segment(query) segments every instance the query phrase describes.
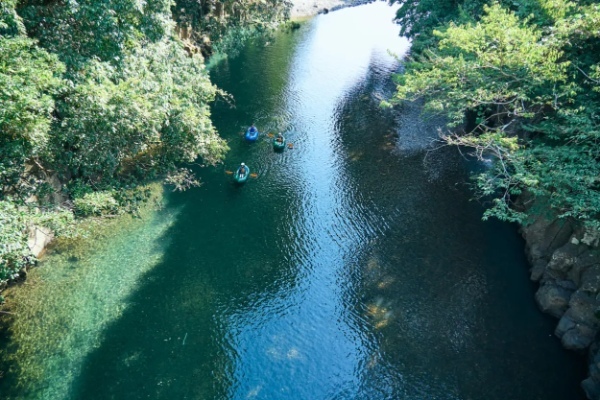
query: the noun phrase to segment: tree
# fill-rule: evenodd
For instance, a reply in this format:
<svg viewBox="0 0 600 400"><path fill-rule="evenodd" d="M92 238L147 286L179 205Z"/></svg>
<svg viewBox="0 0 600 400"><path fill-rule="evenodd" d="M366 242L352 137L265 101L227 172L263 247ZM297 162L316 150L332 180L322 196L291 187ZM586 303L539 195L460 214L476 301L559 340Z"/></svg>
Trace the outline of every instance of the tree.
<svg viewBox="0 0 600 400"><path fill-rule="evenodd" d="M3 4L0 16L0 30L4 30L4 34L0 36L0 200L9 195L16 195L21 198L31 192L34 187L25 178L26 165L35 163L46 149L55 103L53 96L57 94L63 82L61 76L65 69L63 64L59 62L57 57L39 48L35 41L24 36L21 20L7 4Z"/></svg>
<svg viewBox="0 0 600 400"><path fill-rule="evenodd" d="M408 66L406 75L400 77L395 102L425 98L426 110L447 116L454 133L443 136L447 142L475 149L478 157L490 159L491 167L476 180L480 195L495 197L494 203L484 216L524 222L527 215L513 207L514 196L526 190L548 198L550 206L562 217L572 217L592 225L598 225L598 214L600 210L598 124L597 110L600 103L598 95L600 79L598 53L581 52L596 45L600 30L600 8L597 4L581 5L561 0L537 2L543 15L533 15L525 19L498 4L483 7L484 13L480 20L458 25L451 23L434 32L438 47L424 51ZM458 128L467 126L465 117L473 115L474 123L462 132Z"/></svg>

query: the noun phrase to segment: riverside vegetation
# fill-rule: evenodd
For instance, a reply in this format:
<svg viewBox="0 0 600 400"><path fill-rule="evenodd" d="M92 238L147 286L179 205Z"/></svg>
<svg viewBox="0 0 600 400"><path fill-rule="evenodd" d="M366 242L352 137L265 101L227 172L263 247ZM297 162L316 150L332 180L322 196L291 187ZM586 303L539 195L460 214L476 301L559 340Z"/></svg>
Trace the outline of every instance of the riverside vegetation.
<svg viewBox="0 0 600 400"><path fill-rule="evenodd" d="M476 177L476 188L482 196L492 197L493 201L484 218L492 216L508 221L527 222L528 210L514 206L515 197L525 191L548 199L548 207L557 212L559 218L573 218L591 229L600 227L598 219L600 208L600 129L598 113L600 105L600 7L595 1L539 0L489 2L478 0L457 1L404 1L397 14L403 33L414 40L412 62L408 63L405 73L398 76L398 91L393 101L424 99L426 111L446 115L451 128L463 127L443 136L447 142L475 149L478 157L489 161L490 168Z"/></svg>
<svg viewBox="0 0 600 400"><path fill-rule="evenodd" d="M477 158L486 162L487 168L473 178L477 196L489 205L484 216L520 223L532 266L531 279L540 283L535 299L542 310L560 319L555 332L565 347L582 352L589 349L589 376L581 385L590 399L600 399L600 344L596 338L600 328L600 254L598 250L600 219L600 45L600 6L596 1L528 0L518 2L469 0L455 1L410 0L402 3L397 14L403 33L413 39L412 60L407 64L405 73L397 77L398 90L391 104L420 100L428 112L443 115L449 122L447 131L441 135L445 142L470 149Z"/></svg>
<svg viewBox="0 0 600 400"><path fill-rule="evenodd" d="M161 178L179 190L200 184L185 164L195 162L210 166L220 161L229 147L211 124L209 104L220 92L209 80L202 54L217 48L223 51L234 49L250 36L266 32L286 17L291 4L283 0L172 1L168 0L83 0L79 1L45 0L3 0L0 4L0 244L0 283L18 276L20 270L36 261L28 243L35 227L44 227L44 235L75 235L74 221L82 217L114 215L126 211L134 212L138 204L149 196L148 182Z"/></svg>

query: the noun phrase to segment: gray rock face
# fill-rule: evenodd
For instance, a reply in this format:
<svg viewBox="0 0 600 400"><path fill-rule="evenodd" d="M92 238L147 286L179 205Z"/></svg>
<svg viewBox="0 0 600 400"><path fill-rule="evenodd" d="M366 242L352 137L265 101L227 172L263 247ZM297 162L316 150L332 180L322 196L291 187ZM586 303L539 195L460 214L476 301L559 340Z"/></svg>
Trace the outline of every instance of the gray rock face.
<svg viewBox="0 0 600 400"><path fill-rule="evenodd" d="M531 272L530 279L533 281L540 281L545 271L546 267L548 263L544 260L540 259L538 259L533 265L530 271Z"/></svg>
<svg viewBox="0 0 600 400"><path fill-rule="evenodd" d="M584 323L596 329L600 328L600 319L597 317L600 306L600 302L595 295L590 294L580 289L573 294L569 302L569 309L566 314L570 316L575 321L579 323Z"/></svg>
<svg viewBox="0 0 600 400"><path fill-rule="evenodd" d="M595 338L597 331L593 329L586 325L582 325L578 324L572 329L566 332L562 338L561 337L561 342L564 347L571 350L576 350L581 351L587 349L593 342Z"/></svg>
<svg viewBox="0 0 600 400"><path fill-rule="evenodd" d="M600 232L598 231L586 231L581 239L581 242L591 247L598 247L600 240Z"/></svg>
<svg viewBox="0 0 600 400"><path fill-rule="evenodd" d="M580 283L581 290L593 294L598 294L600 291L600 264L596 264L588 268L583 272L581 276Z"/></svg>
<svg viewBox="0 0 600 400"><path fill-rule="evenodd" d="M591 346L589 354L589 377L583 381L582 380L581 386L584 391L589 399L600 400L600 358L599 347L597 343L596 343Z"/></svg>
<svg viewBox="0 0 600 400"><path fill-rule="evenodd" d="M570 272L568 273L568 277L575 282L580 286L583 286L584 275L589 282L590 275L585 273L596 266L600 266L600 252L595 249L588 249L579 255L575 261ZM597 271L592 274L596 275ZM596 289L596 293L598 292Z"/></svg>
<svg viewBox="0 0 600 400"><path fill-rule="evenodd" d="M560 319L554 332L565 348L580 352L589 351L589 377L580 384L589 399L600 400L600 338L598 338L600 329L600 250L598 246L600 239L600 232L589 232L581 227L577 228L575 224L565 220L544 216L537 219L527 226L520 228L527 243L527 253L531 266L531 279L541 284L535 296L536 301L542 311ZM520 205L525 208L549 209L527 194Z"/></svg>
<svg viewBox="0 0 600 400"><path fill-rule="evenodd" d="M552 254L551 258L547 266L547 269L560 273L562 276L566 276L566 274L572 267L577 259L577 258L582 251L582 246L575 245L569 242L556 250Z"/></svg>
<svg viewBox="0 0 600 400"><path fill-rule="evenodd" d="M563 337L565 333L575 328L577 324L574 320L565 315L562 315L564 316L560 319L558 324L555 330L555 335L561 338Z"/></svg>
<svg viewBox="0 0 600 400"><path fill-rule="evenodd" d="M565 244L573 232L573 227L569 221L556 219L549 219L544 217L540 217L531 224L527 226L522 227L521 230L523 236L527 242L527 253L530 261L533 265L539 259L547 259L556 249Z"/></svg>
<svg viewBox="0 0 600 400"><path fill-rule="evenodd" d="M569 307L560 320L555 331L556 336L560 338L564 347L568 349L582 351L588 348L593 342L600 327L600 321L596 316L600 301L593 296L579 290L571 296L569 303Z"/></svg>
<svg viewBox="0 0 600 400"><path fill-rule="evenodd" d="M583 381L582 380L581 386L585 393L588 398L588 399L592 399L596 400L600 399L600 383L596 381L590 376Z"/></svg>
<svg viewBox="0 0 600 400"><path fill-rule="evenodd" d="M549 283L542 286L537 292L535 296L536 301L542 311L559 318L565 313L568 307L570 298L573 292L573 291L552 283Z"/></svg>

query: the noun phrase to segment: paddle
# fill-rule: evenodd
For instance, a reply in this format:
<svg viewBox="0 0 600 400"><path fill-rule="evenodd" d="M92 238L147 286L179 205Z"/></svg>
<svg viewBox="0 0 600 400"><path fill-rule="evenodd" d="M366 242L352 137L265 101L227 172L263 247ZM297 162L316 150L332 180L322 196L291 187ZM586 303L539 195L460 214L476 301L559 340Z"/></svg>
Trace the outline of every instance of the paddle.
<svg viewBox="0 0 600 400"><path fill-rule="evenodd" d="M233 171L227 170L224 172L228 175L232 175L233 173Z"/></svg>
<svg viewBox="0 0 600 400"><path fill-rule="evenodd" d="M250 176L252 178L257 178L258 176L258 174L256 173L251 173Z"/></svg>

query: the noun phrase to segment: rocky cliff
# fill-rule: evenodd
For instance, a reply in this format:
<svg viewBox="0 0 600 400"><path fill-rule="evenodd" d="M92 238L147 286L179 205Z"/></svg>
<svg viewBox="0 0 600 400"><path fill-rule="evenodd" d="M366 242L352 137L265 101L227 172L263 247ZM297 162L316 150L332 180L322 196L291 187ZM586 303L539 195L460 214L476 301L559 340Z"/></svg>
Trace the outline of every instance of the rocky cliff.
<svg viewBox="0 0 600 400"><path fill-rule="evenodd" d="M588 352L590 362L590 376L581 384L589 399L600 399L600 343L597 338L600 327L600 254L598 233L587 230L568 220L558 219L551 215L537 217L534 222L522 228L522 233L527 243L527 253L531 266L531 279L539 283L539 288L534 296L541 310L559 319L555 332L565 348L580 352Z"/></svg>

